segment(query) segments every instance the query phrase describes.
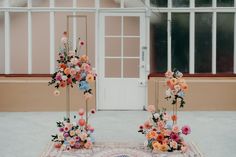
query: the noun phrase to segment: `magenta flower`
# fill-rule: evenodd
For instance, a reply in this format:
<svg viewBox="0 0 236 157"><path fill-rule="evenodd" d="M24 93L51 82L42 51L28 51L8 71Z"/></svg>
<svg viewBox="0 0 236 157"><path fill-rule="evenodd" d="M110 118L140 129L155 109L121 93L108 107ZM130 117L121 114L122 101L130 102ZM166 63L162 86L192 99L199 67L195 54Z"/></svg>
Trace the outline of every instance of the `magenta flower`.
<svg viewBox="0 0 236 157"><path fill-rule="evenodd" d="M57 73L56 77L54 78L59 81L62 80L62 74L61 73Z"/></svg>
<svg viewBox="0 0 236 157"><path fill-rule="evenodd" d="M181 128L183 129L181 129L183 134L186 135L190 134L191 132L191 128L187 125L186 125Z"/></svg>
<svg viewBox="0 0 236 157"><path fill-rule="evenodd" d="M179 135L175 133L171 133L170 138L175 141L178 142L180 138L179 139Z"/></svg>

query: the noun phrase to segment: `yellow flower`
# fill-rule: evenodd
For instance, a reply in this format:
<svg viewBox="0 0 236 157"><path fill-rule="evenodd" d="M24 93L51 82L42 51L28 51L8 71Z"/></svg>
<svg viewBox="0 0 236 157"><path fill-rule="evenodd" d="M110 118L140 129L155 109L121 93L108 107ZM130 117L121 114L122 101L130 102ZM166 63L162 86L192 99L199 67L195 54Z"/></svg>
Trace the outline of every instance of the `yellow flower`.
<svg viewBox="0 0 236 157"><path fill-rule="evenodd" d="M92 82L94 81L94 76L91 74L87 74L86 81L91 83Z"/></svg>
<svg viewBox="0 0 236 157"><path fill-rule="evenodd" d="M155 139L157 137L157 133L154 131L150 131L146 136L146 138L150 140L151 139Z"/></svg>
<svg viewBox="0 0 236 157"><path fill-rule="evenodd" d="M70 136L74 136L75 135L75 131L71 130L70 132Z"/></svg>
<svg viewBox="0 0 236 157"><path fill-rule="evenodd" d="M157 149L158 151L161 144L159 142L155 141L153 142L152 143L153 150L157 151Z"/></svg>

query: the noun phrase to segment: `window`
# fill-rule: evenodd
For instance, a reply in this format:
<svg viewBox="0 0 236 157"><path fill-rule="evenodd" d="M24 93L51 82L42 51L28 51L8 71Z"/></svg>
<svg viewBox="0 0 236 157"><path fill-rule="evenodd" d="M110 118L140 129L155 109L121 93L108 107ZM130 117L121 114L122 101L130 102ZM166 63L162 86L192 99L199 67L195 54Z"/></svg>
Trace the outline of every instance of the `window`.
<svg viewBox="0 0 236 157"><path fill-rule="evenodd" d="M172 37L171 46L171 52L172 67L177 69L183 72L189 72L189 13L174 13L172 14L171 33Z"/></svg>
<svg viewBox="0 0 236 157"><path fill-rule="evenodd" d="M234 14L232 13L218 13L217 16L217 59L216 61L217 67L216 69L218 73L227 72L233 73L233 69L234 45Z"/></svg>
<svg viewBox="0 0 236 157"><path fill-rule="evenodd" d="M195 0L195 7L211 7L212 5L212 0Z"/></svg>
<svg viewBox="0 0 236 157"><path fill-rule="evenodd" d="M190 0L173 0L172 2L172 6L175 7L189 7L189 4Z"/></svg>
<svg viewBox="0 0 236 157"><path fill-rule="evenodd" d="M195 73L211 73L212 69L212 13L196 13L195 16Z"/></svg>
<svg viewBox="0 0 236 157"><path fill-rule="evenodd" d="M153 7L167 7L168 3L167 0L150 0L150 5Z"/></svg>
<svg viewBox="0 0 236 157"><path fill-rule="evenodd" d="M234 5L234 0L217 0L217 7L233 7Z"/></svg>

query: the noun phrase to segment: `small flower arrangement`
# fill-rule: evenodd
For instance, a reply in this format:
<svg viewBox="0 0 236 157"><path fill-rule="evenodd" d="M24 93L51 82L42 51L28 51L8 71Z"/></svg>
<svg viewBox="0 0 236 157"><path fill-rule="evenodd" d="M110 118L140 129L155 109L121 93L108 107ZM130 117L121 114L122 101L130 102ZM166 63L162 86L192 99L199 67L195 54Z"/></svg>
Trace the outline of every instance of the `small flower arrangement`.
<svg viewBox="0 0 236 157"><path fill-rule="evenodd" d="M191 133L191 131L190 127L186 125L184 126L180 129L178 125L173 123L170 119L171 119L170 115L165 110L156 112L155 107L152 105L148 105L148 110L151 114L150 118L142 125L139 128L139 132L145 135L146 139L144 145L150 149L154 152L168 152L179 151L183 152L183 153L187 151L187 145L181 136L182 135L187 135Z"/></svg>
<svg viewBox="0 0 236 157"><path fill-rule="evenodd" d="M77 49L75 51L71 51L71 45L67 38L67 32L63 32L63 36L61 39L62 45L59 49L58 57L57 62L57 71L52 75L51 80L48 85L51 85L55 84L56 91L55 89L54 94L56 96L60 95L60 91L57 89L62 88L63 88L67 86L73 87L75 85L73 84L78 84L78 88L84 92L86 98L89 98L92 90L91 89L89 85L89 83L93 82L96 76L97 75L93 73L91 65L89 62L89 60L88 56L84 55L79 56L79 50L81 50L81 47L85 45L84 41L80 40L80 37L78 42L79 44L79 49L75 48Z"/></svg>
<svg viewBox="0 0 236 157"><path fill-rule="evenodd" d="M180 103L180 108L184 107L185 102L184 99L185 93L188 89L188 85L186 83L185 79L183 79L183 74L179 71L175 69L174 68L173 72L171 71L167 71L165 74L167 87L168 87L166 91L166 98L164 99L171 100L173 105L178 103L179 101Z"/></svg>
<svg viewBox="0 0 236 157"><path fill-rule="evenodd" d="M71 123L69 118L64 118L64 121L61 121L57 122L57 126L59 131L59 133L55 135L52 135L52 140L54 143L54 147L60 149L62 148L62 150L79 149L88 149L92 148L94 141L92 134L94 132L94 128L91 125L87 124L86 120L84 119L85 111L82 109L80 109L78 113L79 120L78 118L76 121L76 117L78 116L74 116L75 122ZM95 114L95 110L93 109L89 112L91 113L85 113L90 115Z"/></svg>

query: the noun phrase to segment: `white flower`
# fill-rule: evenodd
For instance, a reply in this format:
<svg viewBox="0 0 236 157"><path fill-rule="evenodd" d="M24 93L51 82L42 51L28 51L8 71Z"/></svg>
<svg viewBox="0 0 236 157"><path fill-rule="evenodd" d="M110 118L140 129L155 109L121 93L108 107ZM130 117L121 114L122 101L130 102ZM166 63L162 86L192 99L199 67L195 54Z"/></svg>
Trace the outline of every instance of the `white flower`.
<svg viewBox="0 0 236 157"><path fill-rule="evenodd" d="M80 71L80 67L79 66L75 66L75 69L77 72Z"/></svg>
<svg viewBox="0 0 236 157"><path fill-rule="evenodd" d="M63 81L67 80L67 76L65 75L63 75L62 78L62 80L65 80Z"/></svg>
<svg viewBox="0 0 236 157"><path fill-rule="evenodd" d="M156 112L153 116L155 117L155 119L159 118L160 115L157 113Z"/></svg>

